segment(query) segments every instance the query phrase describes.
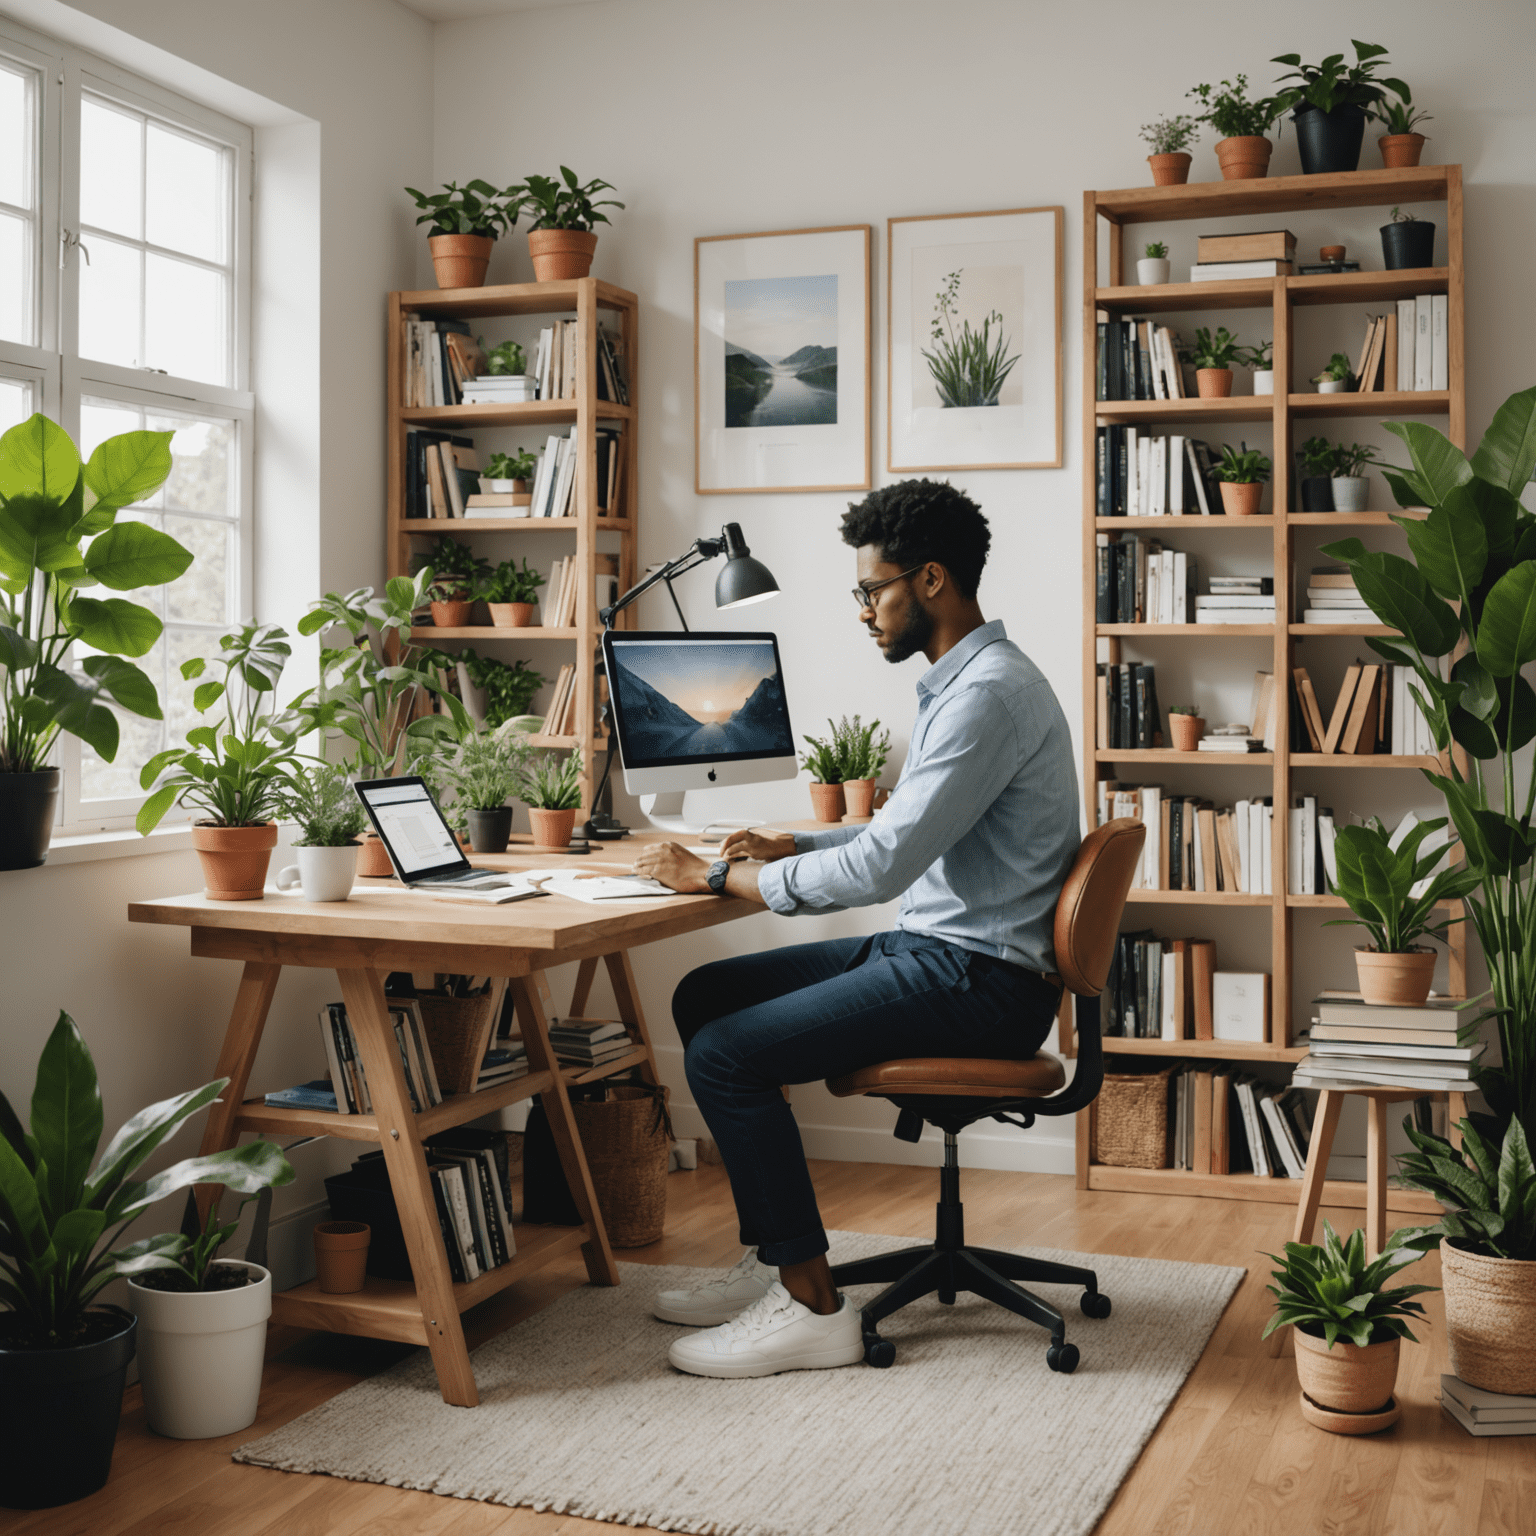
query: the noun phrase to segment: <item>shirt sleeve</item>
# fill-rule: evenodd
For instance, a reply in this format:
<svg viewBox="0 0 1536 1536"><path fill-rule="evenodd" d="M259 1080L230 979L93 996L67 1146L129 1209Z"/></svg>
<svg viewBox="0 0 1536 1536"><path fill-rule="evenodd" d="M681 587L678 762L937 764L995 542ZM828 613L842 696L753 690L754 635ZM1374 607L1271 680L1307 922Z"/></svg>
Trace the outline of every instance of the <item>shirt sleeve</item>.
<svg viewBox="0 0 1536 1536"><path fill-rule="evenodd" d="M837 846L852 840L864 829L863 824L830 828L824 831L810 832L796 832L792 834L795 841L797 853L804 853Z"/></svg>
<svg viewBox="0 0 1536 1536"><path fill-rule="evenodd" d="M971 829L1016 773L1024 756L1012 716L984 684L958 690L941 701L928 727L919 765L907 760L906 771L880 816L844 841L826 844L763 867L758 888L769 908L782 915L831 912L894 900Z"/></svg>

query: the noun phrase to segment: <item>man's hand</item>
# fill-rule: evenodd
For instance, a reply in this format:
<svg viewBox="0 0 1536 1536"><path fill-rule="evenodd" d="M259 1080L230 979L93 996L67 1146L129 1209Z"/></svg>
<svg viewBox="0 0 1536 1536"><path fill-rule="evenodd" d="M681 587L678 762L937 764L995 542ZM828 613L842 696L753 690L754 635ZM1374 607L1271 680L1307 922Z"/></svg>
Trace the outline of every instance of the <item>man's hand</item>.
<svg viewBox="0 0 1536 1536"><path fill-rule="evenodd" d="M708 864L674 841L643 847L638 853L632 866L634 874L655 879L678 893L708 894L710 889L707 882Z"/></svg>
<svg viewBox="0 0 1536 1536"><path fill-rule="evenodd" d="M797 850L793 833L764 832L753 829L739 829L729 833L721 843L720 856L730 861L755 860L767 863L794 856Z"/></svg>

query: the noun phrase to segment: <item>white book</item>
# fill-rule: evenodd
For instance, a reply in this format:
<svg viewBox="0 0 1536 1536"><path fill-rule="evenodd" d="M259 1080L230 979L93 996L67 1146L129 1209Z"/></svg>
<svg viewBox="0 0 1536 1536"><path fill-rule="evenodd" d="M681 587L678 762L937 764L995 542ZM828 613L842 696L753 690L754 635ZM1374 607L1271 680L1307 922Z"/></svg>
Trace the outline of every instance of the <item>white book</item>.
<svg viewBox="0 0 1536 1536"><path fill-rule="evenodd" d="M573 489L577 446L574 438L565 438L562 444L559 476L551 502L549 516L560 518L571 515L571 501Z"/></svg>
<svg viewBox="0 0 1536 1536"><path fill-rule="evenodd" d="M1273 1093L1263 1093L1258 1100L1259 1107L1271 1130L1274 1142L1288 1177L1300 1180L1304 1175L1304 1154L1300 1155Z"/></svg>
<svg viewBox="0 0 1536 1536"><path fill-rule="evenodd" d="M335 1035L329 1006L319 1009L319 1025L326 1056L329 1075L336 1098L338 1113L347 1114L351 1111L344 1089L342 1068L337 1052Z"/></svg>
<svg viewBox="0 0 1536 1536"><path fill-rule="evenodd" d="M1138 510L1140 515L1150 515L1151 497L1151 488L1152 440L1148 437L1141 437L1138 442Z"/></svg>
<svg viewBox="0 0 1536 1536"><path fill-rule="evenodd" d="M1438 294L1431 297L1431 387L1435 390L1448 390L1448 295Z"/></svg>
<svg viewBox="0 0 1536 1536"><path fill-rule="evenodd" d="M1288 893L1294 895L1306 894L1303 885L1302 873L1305 860L1305 821L1303 809L1293 806L1289 811L1289 831L1287 883Z"/></svg>
<svg viewBox="0 0 1536 1536"><path fill-rule="evenodd" d="M1174 623L1174 578L1175 552L1169 548L1159 552L1158 565L1158 609L1159 623Z"/></svg>
<svg viewBox="0 0 1536 1536"><path fill-rule="evenodd" d="M1259 1175L1269 1177L1272 1173L1264 1137L1260 1127L1252 1079L1242 1079L1237 1082L1237 1091L1249 1145L1254 1172Z"/></svg>
<svg viewBox="0 0 1536 1536"><path fill-rule="evenodd" d="M1178 625L1190 622L1190 615L1187 607L1188 557L1183 551L1175 551L1173 562L1173 622Z"/></svg>
<svg viewBox="0 0 1536 1536"><path fill-rule="evenodd" d="M1242 609L1275 611L1275 601L1274 596L1257 593L1235 592L1228 590L1201 594L1196 597L1196 609Z"/></svg>
<svg viewBox="0 0 1536 1536"><path fill-rule="evenodd" d="M1262 874L1261 894L1270 895L1274 894L1273 877L1273 821L1274 809L1272 805L1263 805L1261 809L1261 846L1260 851ZM1272 749L1272 743L1267 739L1267 745Z"/></svg>
<svg viewBox="0 0 1536 1536"><path fill-rule="evenodd" d="M1290 263L1272 259L1261 260L1208 263L1198 263L1191 266L1189 280L1193 282L1234 280L1255 277L1269 277L1285 274L1281 269L1290 270Z"/></svg>
<svg viewBox="0 0 1536 1536"><path fill-rule="evenodd" d="M1206 890L1204 871L1204 838L1200 815L1195 812L1194 817L1192 847L1194 874L1194 888L1198 893Z"/></svg>
<svg viewBox="0 0 1536 1536"><path fill-rule="evenodd" d="M1171 948L1162 955L1160 1003L1160 1035L1163 1040L1177 1040L1179 1036L1175 1005L1177 977L1178 956Z"/></svg>
<svg viewBox="0 0 1536 1536"><path fill-rule="evenodd" d="M1247 870L1247 889L1250 894L1264 894L1264 806L1258 801L1251 803L1249 815L1249 850Z"/></svg>
<svg viewBox="0 0 1536 1536"><path fill-rule="evenodd" d="M1294 1086L1314 1088L1348 1088L1363 1085L1378 1085L1416 1090L1465 1093L1473 1090L1475 1083L1470 1074L1453 1074L1441 1071L1433 1076L1419 1076L1406 1071L1383 1071L1362 1069L1351 1063L1345 1068L1335 1059L1329 1058L1326 1065L1320 1061L1309 1066L1306 1061L1299 1065L1293 1077Z"/></svg>
<svg viewBox="0 0 1536 1536"><path fill-rule="evenodd" d="M1454 1397L1443 1391L1441 1401L1442 1410L1472 1435L1476 1437L1531 1435L1536 1434L1536 1417L1519 1421L1496 1422L1485 1418L1476 1418Z"/></svg>
<svg viewBox="0 0 1536 1536"><path fill-rule="evenodd" d="M1323 859L1324 872L1330 892L1336 887L1337 879L1336 851L1335 846L1336 830L1334 818L1331 814L1320 813L1318 817L1318 832L1319 848Z"/></svg>
<svg viewBox="0 0 1536 1536"><path fill-rule="evenodd" d="M1153 515L1158 516L1168 515L1168 459L1169 439L1165 436L1154 440L1153 497Z"/></svg>
<svg viewBox="0 0 1536 1536"><path fill-rule="evenodd" d="M1196 622L1203 625L1222 624L1262 624L1273 623L1276 611L1272 608L1264 611L1235 609L1219 610L1201 610L1197 612Z"/></svg>
<svg viewBox="0 0 1536 1536"><path fill-rule="evenodd" d="M1398 338L1398 359L1395 387L1398 392L1409 392L1414 389L1415 357L1416 304L1412 297L1397 300Z"/></svg>
<svg viewBox="0 0 1536 1536"><path fill-rule="evenodd" d="M1432 322L1432 295L1420 295L1415 298L1414 354L1415 360L1414 391L1423 391L1433 389Z"/></svg>
<svg viewBox="0 0 1536 1536"><path fill-rule="evenodd" d="M1168 438L1168 511L1170 515L1184 515L1186 509L1184 497L1185 482L1186 440L1183 436L1173 435Z"/></svg>
<svg viewBox="0 0 1536 1536"><path fill-rule="evenodd" d="M475 1256L473 1236L468 1209L468 1202L461 1166L455 1165L437 1170L448 1199L449 1211L467 1278L472 1280L478 1277L480 1269Z"/></svg>
<svg viewBox="0 0 1536 1536"><path fill-rule="evenodd" d="M1141 514L1139 478L1140 450L1140 435L1135 427L1128 427L1126 433L1126 466L1128 483L1126 487L1126 509L1128 515L1136 516Z"/></svg>
<svg viewBox="0 0 1536 1536"><path fill-rule="evenodd" d="M1536 1420L1536 1398L1520 1395L1503 1394L1472 1386L1453 1374L1441 1374L1442 1393L1453 1398L1475 1418L1480 1418L1491 1412L1511 1412L1521 1419Z"/></svg>
<svg viewBox="0 0 1536 1536"><path fill-rule="evenodd" d="M1159 331L1165 370L1171 397L1177 399L1185 398L1182 374L1173 341L1172 333L1169 327L1163 326Z"/></svg>
<svg viewBox="0 0 1536 1536"><path fill-rule="evenodd" d="M1234 831L1238 857L1238 890L1243 893L1250 893L1249 873L1250 867L1250 801L1238 800L1234 808Z"/></svg>
<svg viewBox="0 0 1536 1536"><path fill-rule="evenodd" d="M1142 804L1142 818L1147 828L1147 833L1143 853L1141 883L1143 887L1155 890L1160 888L1160 842L1162 789L1160 785L1143 787L1141 792Z"/></svg>

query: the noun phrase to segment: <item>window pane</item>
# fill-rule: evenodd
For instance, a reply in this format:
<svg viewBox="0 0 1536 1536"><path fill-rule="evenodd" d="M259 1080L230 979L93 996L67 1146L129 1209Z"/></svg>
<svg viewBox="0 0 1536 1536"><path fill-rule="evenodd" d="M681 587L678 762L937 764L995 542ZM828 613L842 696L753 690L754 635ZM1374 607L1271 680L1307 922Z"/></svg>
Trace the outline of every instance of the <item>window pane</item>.
<svg viewBox="0 0 1536 1536"><path fill-rule="evenodd" d="M0 62L0 201L25 209L32 209L36 174L37 145L33 130L35 119L35 74Z"/></svg>
<svg viewBox="0 0 1536 1536"><path fill-rule="evenodd" d="M79 318L81 356L127 367L141 367L140 343L141 255L138 250L93 234L86 237L87 254L80 257Z"/></svg>
<svg viewBox="0 0 1536 1536"><path fill-rule="evenodd" d="M164 530L193 554L195 563L181 580L164 588L167 618L172 621L223 625L229 620L227 595L229 524L214 520L168 516L164 521Z"/></svg>
<svg viewBox="0 0 1536 1536"><path fill-rule="evenodd" d="M222 274L150 253L146 257L145 363L175 376L218 384L227 384L226 342L227 328L226 281Z"/></svg>
<svg viewBox="0 0 1536 1536"><path fill-rule="evenodd" d="M90 98L82 100L81 123L80 216L84 224L134 238L142 238L142 120Z"/></svg>
<svg viewBox="0 0 1536 1536"><path fill-rule="evenodd" d="M25 420L34 413L32 384L28 381L0 377L0 434Z"/></svg>
<svg viewBox="0 0 1536 1536"><path fill-rule="evenodd" d="M225 234L229 221L229 194L225 176L226 152L149 123L146 140L146 236L148 241L212 261L225 261Z"/></svg>
<svg viewBox="0 0 1536 1536"><path fill-rule="evenodd" d="M87 458L107 439L122 433L140 429L143 425L143 412L136 406L99 399L83 398L81 405L81 425L80 446L82 457Z"/></svg>
<svg viewBox="0 0 1536 1536"><path fill-rule="evenodd" d="M225 420L197 420L183 415L151 414L148 424L154 430L173 430L176 434L172 441L173 467L163 490L164 505L172 509L234 517L232 463L235 423ZM223 614L213 622L226 622Z"/></svg>
<svg viewBox="0 0 1536 1536"><path fill-rule="evenodd" d="M0 213L0 339L26 345L34 344L34 284L32 272L33 228L31 222L6 213Z"/></svg>

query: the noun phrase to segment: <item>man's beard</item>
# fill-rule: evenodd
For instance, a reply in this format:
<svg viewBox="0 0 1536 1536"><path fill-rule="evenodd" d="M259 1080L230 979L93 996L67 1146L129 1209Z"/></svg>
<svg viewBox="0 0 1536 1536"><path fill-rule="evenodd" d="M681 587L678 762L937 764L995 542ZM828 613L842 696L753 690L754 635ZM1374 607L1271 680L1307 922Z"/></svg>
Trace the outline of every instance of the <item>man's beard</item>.
<svg viewBox="0 0 1536 1536"><path fill-rule="evenodd" d="M893 664L901 663L926 648L933 634L934 622L930 614L915 600L910 600L900 629L892 638L883 651L886 660Z"/></svg>

